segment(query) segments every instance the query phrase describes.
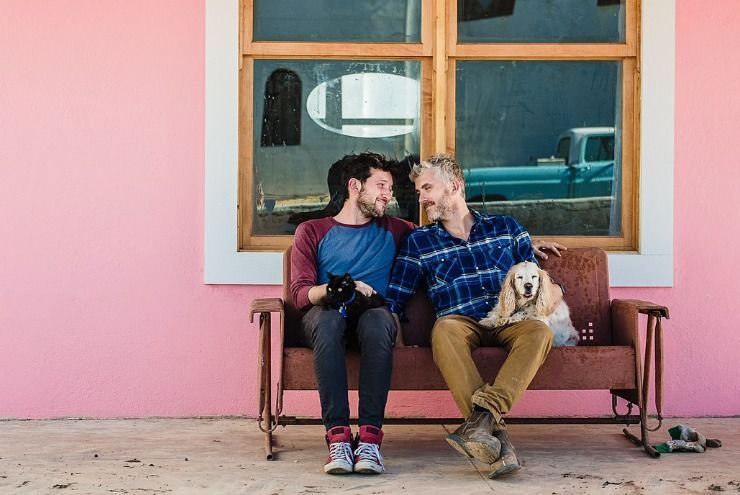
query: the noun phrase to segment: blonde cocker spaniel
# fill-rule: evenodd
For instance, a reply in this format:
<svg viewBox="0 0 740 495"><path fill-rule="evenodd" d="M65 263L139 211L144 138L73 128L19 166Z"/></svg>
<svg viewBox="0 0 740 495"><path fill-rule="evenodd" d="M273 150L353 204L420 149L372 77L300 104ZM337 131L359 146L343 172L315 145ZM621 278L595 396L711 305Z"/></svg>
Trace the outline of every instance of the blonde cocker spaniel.
<svg viewBox="0 0 740 495"><path fill-rule="evenodd" d="M497 304L479 324L487 327L493 328L528 319L534 319L542 321L548 325L554 334L553 347L566 346L574 346L578 344L579 336L571 321L569 308L563 299L563 294L561 288L553 283L547 272L539 268L534 262L523 262L513 266L509 271L504 281Z"/></svg>

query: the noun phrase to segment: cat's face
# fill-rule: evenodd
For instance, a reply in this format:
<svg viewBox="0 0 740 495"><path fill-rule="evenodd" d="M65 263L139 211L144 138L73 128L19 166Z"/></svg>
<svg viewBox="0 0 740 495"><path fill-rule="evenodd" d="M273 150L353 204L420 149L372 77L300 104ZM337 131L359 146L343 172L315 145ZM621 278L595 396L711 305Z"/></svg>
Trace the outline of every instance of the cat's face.
<svg viewBox="0 0 740 495"><path fill-rule="evenodd" d="M330 303L339 303L349 301L352 297L354 293L356 285L351 276L347 272L343 275L335 275L331 273L328 273L329 279L327 286L327 292Z"/></svg>

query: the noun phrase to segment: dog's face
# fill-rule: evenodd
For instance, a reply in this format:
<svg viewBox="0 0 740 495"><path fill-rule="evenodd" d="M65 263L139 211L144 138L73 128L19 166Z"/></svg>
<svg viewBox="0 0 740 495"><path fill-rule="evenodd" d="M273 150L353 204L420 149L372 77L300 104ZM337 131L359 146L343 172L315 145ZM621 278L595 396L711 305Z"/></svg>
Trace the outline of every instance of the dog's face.
<svg viewBox="0 0 740 495"><path fill-rule="evenodd" d="M562 294L559 288L555 289L549 275L532 262L523 262L513 266L508 272L503 284L499 299L498 310L502 316L507 317L524 307L532 308L537 315L547 315L554 311L555 307L562 299Z"/></svg>
<svg viewBox="0 0 740 495"><path fill-rule="evenodd" d="M535 263L529 262L523 262L512 267L513 276L511 282L517 298L517 306L521 306L527 302L533 300L537 294L540 287L541 279L541 271Z"/></svg>

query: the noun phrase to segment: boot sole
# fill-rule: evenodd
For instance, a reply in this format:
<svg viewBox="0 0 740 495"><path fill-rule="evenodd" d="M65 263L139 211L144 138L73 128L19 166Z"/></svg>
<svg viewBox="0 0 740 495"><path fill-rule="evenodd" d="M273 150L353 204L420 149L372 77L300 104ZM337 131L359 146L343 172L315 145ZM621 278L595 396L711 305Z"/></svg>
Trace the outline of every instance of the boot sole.
<svg viewBox="0 0 740 495"><path fill-rule="evenodd" d="M456 450L461 454L469 458L473 458L472 454L465 449L464 443L461 438L453 435L447 435L446 441Z"/></svg>
<svg viewBox="0 0 740 495"><path fill-rule="evenodd" d="M512 473L521 469L521 465L515 455L507 455L502 457L491 465L491 471L488 475L490 479L495 479Z"/></svg>
<svg viewBox="0 0 740 495"><path fill-rule="evenodd" d="M453 433L448 435L446 439L449 444L458 451L469 458L473 458L485 464L494 464L499 457L499 451L494 451L490 446L480 442L472 441L466 441L461 437Z"/></svg>

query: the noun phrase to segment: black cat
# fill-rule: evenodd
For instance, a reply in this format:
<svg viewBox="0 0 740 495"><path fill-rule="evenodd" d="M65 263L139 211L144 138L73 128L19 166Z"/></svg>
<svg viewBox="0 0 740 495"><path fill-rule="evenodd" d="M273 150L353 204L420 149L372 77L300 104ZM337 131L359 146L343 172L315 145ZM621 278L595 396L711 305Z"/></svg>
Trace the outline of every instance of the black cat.
<svg viewBox="0 0 740 495"><path fill-rule="evenodd" d="M356 320L367 309L380 307L385 304L385 300L381 294L374 293L369 297L356 290L356 283L348 272L343 275L335 275L328 272L329 281L327 287L327 306L337 310L346 318L352 320Z"/></svg>

